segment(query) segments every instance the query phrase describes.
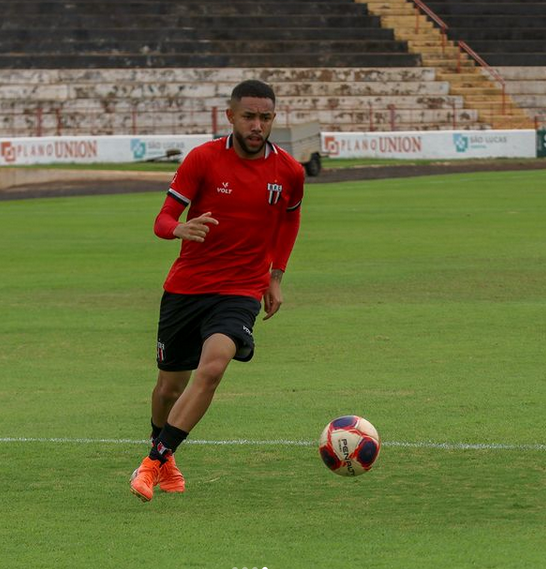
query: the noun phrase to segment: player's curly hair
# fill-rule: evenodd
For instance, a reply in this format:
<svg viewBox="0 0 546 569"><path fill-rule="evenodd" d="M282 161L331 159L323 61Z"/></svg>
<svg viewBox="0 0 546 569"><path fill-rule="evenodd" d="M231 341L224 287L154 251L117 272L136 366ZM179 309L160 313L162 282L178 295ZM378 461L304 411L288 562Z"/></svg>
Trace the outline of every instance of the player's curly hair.
<svg viewBox="0 0 546 569"><path fill-rule="evenodd" d="M236 85L232 92L231 97L231 101L239 101L244 97L249 97L264 98L271 99L275 104L275 94L272 88L267 84L258 80L246 80Z"/></svg>

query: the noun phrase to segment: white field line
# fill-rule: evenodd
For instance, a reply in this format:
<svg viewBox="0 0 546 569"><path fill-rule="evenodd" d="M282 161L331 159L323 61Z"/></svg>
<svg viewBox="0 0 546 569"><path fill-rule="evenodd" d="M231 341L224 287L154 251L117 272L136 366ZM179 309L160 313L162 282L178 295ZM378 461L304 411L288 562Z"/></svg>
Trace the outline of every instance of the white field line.
<svg viewBox="0 0 546 569"><path fill-rule="evenodd" d="M445 450L479 450L512 451L546 451L546 444L519 444L485 443L440 442L424 441L413 442L405 441L383 441L381 446L388 447L434 449ZM149 444L149 440L116 439L68 438L38 438L16 437L0 437L0 443L51 443L74 444L103 444L126 445L140 445ZM190 440L184 444L201 445L232 446L294 446L311 447L317 445L317 441L293 440L251 440L243 439L221 440Z"/></svg>

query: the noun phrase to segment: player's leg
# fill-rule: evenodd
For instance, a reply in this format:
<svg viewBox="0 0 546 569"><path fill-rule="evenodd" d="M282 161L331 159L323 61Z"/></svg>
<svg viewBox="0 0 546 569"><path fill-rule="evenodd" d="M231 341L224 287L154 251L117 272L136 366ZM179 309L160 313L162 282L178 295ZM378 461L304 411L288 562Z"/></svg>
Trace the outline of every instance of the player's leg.
<svg viewBox="0 0 546 569"><path fill-rule="evenodd" d="M172 408L186 387L191 376L191 371L171 371L159 370L157 382L152 393L152 400L151 404L152 416L152 438L156 438L159 434L165 423Z"/></svg>
<svg viewBox="0 0 546 569"><path fill-rule="evenodd" d="M192 382L183 392L173 406L166 422L160 434L155 440L149 455L133 475L131 482L131 491L145 502L153 498L153 488L157 482L162 489L171 492L184 492L185 482L174 460L174 453L178 447L186 438L191 430L205 414L228 365L237 352L237 347L234 341L226 335L217 333L206 339L203 345L201 357Z"/></svg>
<svg viewBox="0 0 546 569"><path fill-rule="evenodd" d="M199 365L195 372L193 381L175 403L168 417L169 424L184 432L189 433L205 414L212 400L216 390L230 362L236 354L237 346L231 338L221 333L216 333L205 340Z"/></svg>
<svg viewBox="0 0 546 569"><path fill-rule="evenodd" d="M172 408L186 387L191 376L192 371L171 371L159 370L157 382L152 394L152 442L159 436L163 427ZM185 489L185 481L183 476L176 464L173 454L164 466L160 471L158 483L162 491L167 492L183 492ZM138 468L133 474L133 480L138 474Z"/></svg>
<svg viewBox="0 0 546 569"><path fill-rule="evenodd" d="M148 457L142 462L137 479L132 479L131 490L144 501L152 499L154 486L169 469L183 481L182 476L174 465L174 452L207 411L230 360L250 361L254 352L252 329L261 305L256 299L245 297L222 297L215 295L200 297L190 297L166 295L165 306L178 302L176 318L176 341L171 341L167 317L163 327L160 319L160 341L158 338L158 368L170 371L178 369L195 369L194 378L173 406L167 420ZM194 324L198 317L200 322L197 336ZM183 485L179 481L177 489L167 491L183 491ZM199 338L205 338L204 343Z"/></svg>
<svg viewBox="0 0 546 569"><path fill-rule="evenodd" d="M134 473L131 482L131 491L143 501L152 500L154 487L158 482L161 489L170 492L183 492L185 488L184 478L176 466L174 459L174 452L207 411L228 365L238 351L235 342L223 334L214 334L205 340L201 357L192 382L184 391L173 406L167 420L159 436L155 439L150 453Z"/></svg>

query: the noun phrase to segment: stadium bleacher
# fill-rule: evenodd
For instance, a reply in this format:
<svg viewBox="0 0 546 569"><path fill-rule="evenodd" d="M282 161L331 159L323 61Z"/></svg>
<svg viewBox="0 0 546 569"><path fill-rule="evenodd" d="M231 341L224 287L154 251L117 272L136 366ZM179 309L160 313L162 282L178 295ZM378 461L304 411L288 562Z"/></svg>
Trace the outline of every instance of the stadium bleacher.
<svg viewBox="0 0 546 569"><path fill-rule="evenodd" d="M412 1L306 0L275 2L196 0L126 0L90 2L85 0L0 2L3 15L0 26L0 136L63 134L140 134L182 132L193 133L211 132L213 108L223 109L231 87L242 78L257 77L274 85L279 95L279 121L284 124L318 118L324 130L341 131L512 127L528 126L530 119L513 104L506 116L499 117L499 89L480 73L464 54L460 59L463 70L453 70L457 49L453 41L439 53L439 32L423 15L419 31L415 33L415 9ZM517 95L516 78L508 90L520 106L531 98ZM446 2L429 4L455 5L477 6L470 2ZM227 128L219 112L219 129ZM541 101L534 96L532 103L540 106ZM508 32L496 30L499 38ZM492 8L494 2L481 2Z"/></svg>
<svg viewBox="0 0 546 569"><path fill-rule="evenodd" d="M213 107L219 109L217 116L220 132L230 128L222 112L235 82L250 78L258 78L273 84L278 96L278 123L283 124L319 119L325 130L339 131L372 130L392 130L393 120L397 130L421 130L453 127L454 123L467 128L477 124L477 112L465 109L462 97L449 95L449 82L437 80L433 68L335 68L223 68L178 69L170 68L128 69L0 70L0 109L3 131L11 135L60 134L166 134L175 132L196 133L211 132Z"/></svg>
<svg viewBox="0 0 546 569"><path fill-rule="evenodd" d="M57 0L46 2L0 2L3 17L0 45L0 68L96 68L169 67L325 67L348 66L371 67L402 67L420 65L419 56L408 53L406 43L395 40L391 31L382 28L378 17L370 15L365 5L346 0L280 2L245 0L230 2L209 0L114 2L105 0L94 2Z"/></svg>
<svg viewBox="0 0 546 569"><path fill-rule="evenodd" d="M452 40L462 40L468 43L492 66L546 66L546 51L544 47L544 39L546 32L546 5L545 1L529 0L446 0L438 1L432 0L426 4L449 26L448 37Z"/></svg>

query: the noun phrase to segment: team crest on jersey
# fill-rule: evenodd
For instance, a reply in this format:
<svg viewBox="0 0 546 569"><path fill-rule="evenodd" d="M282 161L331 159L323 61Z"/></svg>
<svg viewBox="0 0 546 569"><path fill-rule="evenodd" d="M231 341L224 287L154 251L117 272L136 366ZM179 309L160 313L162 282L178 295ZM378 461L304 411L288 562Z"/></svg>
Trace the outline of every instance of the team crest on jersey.
<svg viewBox="0 0 546 569"><path fill-rule="evenodd" d="M274 205L278 203L283 189L282 185L275 183L268 183L267 186L269 196L268 197L268 201L270 205Z"/></svg>

